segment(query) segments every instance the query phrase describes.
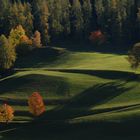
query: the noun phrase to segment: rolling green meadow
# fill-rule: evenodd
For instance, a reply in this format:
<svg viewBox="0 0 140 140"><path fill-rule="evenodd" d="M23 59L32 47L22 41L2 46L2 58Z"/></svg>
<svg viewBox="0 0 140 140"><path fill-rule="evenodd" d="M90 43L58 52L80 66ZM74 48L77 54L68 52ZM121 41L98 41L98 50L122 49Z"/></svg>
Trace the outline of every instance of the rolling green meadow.
<svg viewBox="0 0 140 140"><path fill-rule="evenodd" d="M33 139L44 139L44 137L49 140L66 139L88 139L92 138L99 139L123 139L138 138L133 134L138 133L137 126L138 128L140 113L140 100L139 87L140 89L139 80L140 80L139 73L139 69L135 70L131 69L127 59L127 55L108 53L104 53L92 51L75 51L75 52L62 48L42 48L32 52L32 55L18 59L15 68L15 73L5 78L0 79L0 100L9 104L15 109L15 119L3 130L0 134L2 139L24 140ZM33 116L29 112L27 101L29 96L37 90L43 97L46 107L46 113L34 120ZM58 52L59 55L53 55ZM48 52L51 55L47 55ZM128 137L130 133L130 137Z"/></svg>
<svg viewBox="0 0 140 140"><path fill-rule="evenodd" d="M140 0L0 0L0 140L140 140L140 47Z"/></svg>

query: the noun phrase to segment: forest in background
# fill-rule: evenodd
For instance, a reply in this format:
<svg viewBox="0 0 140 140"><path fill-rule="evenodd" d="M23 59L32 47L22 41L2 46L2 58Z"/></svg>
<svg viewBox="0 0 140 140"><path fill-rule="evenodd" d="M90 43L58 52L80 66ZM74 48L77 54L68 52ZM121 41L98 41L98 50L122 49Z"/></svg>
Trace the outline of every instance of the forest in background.
<svg viewBox="0 0 140 140"><path fill-rule="evenodd" d="M35 0L31 1L25 0L0 0L0 34L4 34L8 36L11 29L14 28L18 25L22 25L26 32L28 36L32 36L33 32L37 30L41 33L42 43L45 45L50 42L54 42L58 40L74 39L79 40L84 40L82 39L88 40L90 33L97 30L101 30L104 34L108 41L109 42L115 45L121 44L125 44L129 45L136 42L140 41L140 2L137 0Z"/></svg>

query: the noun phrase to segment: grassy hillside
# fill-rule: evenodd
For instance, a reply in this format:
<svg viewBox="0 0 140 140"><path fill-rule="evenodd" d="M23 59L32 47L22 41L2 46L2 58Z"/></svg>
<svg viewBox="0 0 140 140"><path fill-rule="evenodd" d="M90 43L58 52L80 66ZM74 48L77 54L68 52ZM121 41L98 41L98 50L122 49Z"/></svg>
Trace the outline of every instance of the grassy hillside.
<svg viewBox="0 0 140 140"><path fill-rule="evenodd" d="M33 54L24 58L19 59L16 64L16 73L11 76L5 78L0 80L0 101L9 103L15 108L16 112L15 111L16 116L13 122L17 124L29 122L33 120L32 116L28 113L27 100L30 95L35 91L39 91L44 98L46 105L47 112L42 116L39 120L46 122L53 123L54 125L60 122L66 122L70 125L74 125L83 123L92 124L100 122L101 123L118 123L131 122L139 120L140 114L140 96L139 91L140 87L139 82L139 69L136 74L134 70L130 69L129 65L126 59L126 55L97 53L93 52L81 52L65 51L59 48L56 52L51 52L46 49L40 49L39 51L33 52ZM21 135L21 131L27 133L24 128L18 131ZM43 126L43 131L50 129ZM71 126L68 126L68 130L72 131ZM52 139L47 135L50 140L57 139L57 137ZM79 130L79 134L83 132L83 130ZM58 56L55 54L59 50ZM15 134L13 130L11 135ZM67 137L63 136L62 140ZM71 133L74 137L74 132ZM111 129L109 125L109 130ZM47 54L51 54L48 56Z"/></svg>

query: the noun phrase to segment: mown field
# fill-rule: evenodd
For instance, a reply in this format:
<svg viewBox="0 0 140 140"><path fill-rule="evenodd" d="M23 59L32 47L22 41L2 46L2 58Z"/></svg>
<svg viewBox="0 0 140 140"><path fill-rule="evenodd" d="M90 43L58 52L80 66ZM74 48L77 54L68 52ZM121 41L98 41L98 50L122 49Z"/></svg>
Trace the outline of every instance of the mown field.
<svg viewBox="0 0 140 140"><path fill-rule="evenodd" d="M67 140L71 139L76 140L83 139L105 139L109 140L126 139L139 139L138 131L140 122L140 87L139 80L140 82L139 70L132 70L127 61L127 55L108 53L103 53L88 51L70 51L58 48L54 50L42 48L23 58L18 59L16 63L15 70L16 72L12 75L2 79L0 79L0 99L1 103L5 102L13 106L15 110L15 118L12 123L3 130L11 129L0 133L0 139L27 140L35 139L44 140L44 138L50 140ZM33 118L28 111L27 100L30 95L37 90L43 96L46 106L46 113L33 123L32 124Z"/></svg>

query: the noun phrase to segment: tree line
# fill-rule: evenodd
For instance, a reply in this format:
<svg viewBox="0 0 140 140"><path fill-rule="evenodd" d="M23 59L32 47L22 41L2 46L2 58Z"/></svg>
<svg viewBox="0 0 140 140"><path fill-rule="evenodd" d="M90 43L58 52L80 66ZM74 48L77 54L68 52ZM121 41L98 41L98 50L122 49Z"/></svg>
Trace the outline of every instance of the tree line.
<svg viewBox="0 0 140 140"><path fill-rule="evenodd" d="M43 44L46 45L46 43L52 42L57 40L70 38L75 39L88 39L90 32L97 30L101 30L105 34L107 39L111 42L115 44L116 43L132 43L140 39L140 2L137 0L29 0L0 0L0 34L8 35L9 31L13 28L20 24L26 31L27 35L31 35L37 29L41 34Z"/></svg>
<svg viewBox="0 0 140 140"><path fill-rule="evenodd" d="M82 40L88 41L90 40L94 41L96 45L102 44L105 40L111 44L113 44L112 47L115 45L125 44L124 46L128 46L126 44L131 44L140 40L140 2L137 0L29 0L0 0L0 69L7 69L11 68L15 61L17 56L21 55L36 47L45 46L49 43L56 42L60 40L64 41L68 39L77 40L77 41Z"/></svg>

